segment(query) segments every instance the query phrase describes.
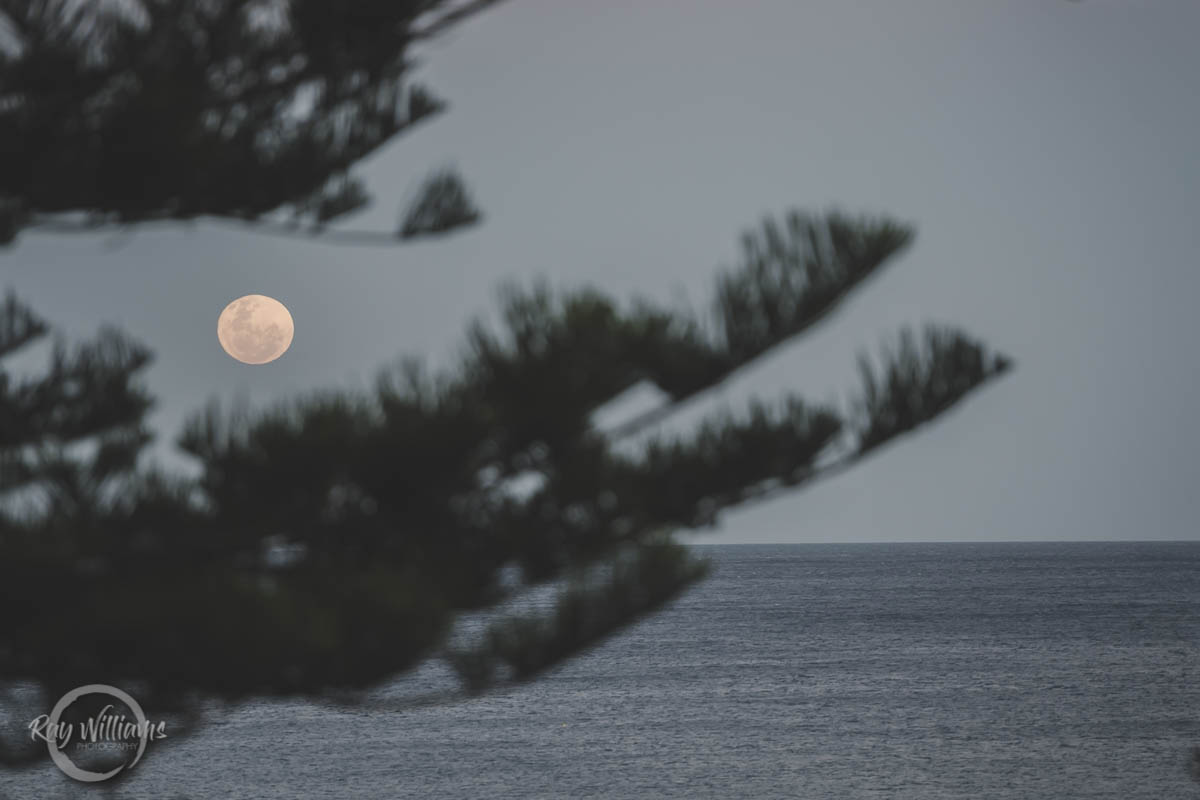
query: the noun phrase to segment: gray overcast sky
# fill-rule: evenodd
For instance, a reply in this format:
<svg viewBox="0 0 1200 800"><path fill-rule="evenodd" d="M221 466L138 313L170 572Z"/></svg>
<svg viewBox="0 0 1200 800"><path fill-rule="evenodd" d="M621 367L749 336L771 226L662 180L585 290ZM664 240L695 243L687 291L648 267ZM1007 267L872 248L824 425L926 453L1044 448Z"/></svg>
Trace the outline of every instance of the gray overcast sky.
<svg viewBox="0 0 1200 800"><path fill-rule="evenodd" d="M460 166L488 217L480 229L444 241L382 250L290 241L205 226L71 237L28 235L0 256L1 279L72 335L91 334L103 321L117 323L158 351L147 381L160 400L154 419L164 453L186 415L214 396L247 395L257 405L313 388L364 386L383 364L408 353L442 364L455 354L468 318L487 310L500 280L544 275L563 288L589 282L621 295L636 291L705 305L715 268L734 261L738 233L763 215L792 207L888 213L918 225L917 243L824 325L691 412L797 388L814 400L845 398L855 386L854 353L907 323L954 322L1016 359L1018 369L930 426L837 479L772 503L725 515L710 542L1200 538L1197 323L1200 238L1200 4L1192 0L805 2L510 0L429 47L421 75L453 104L448 111L363 165L379 204L352 225L388 229L415 182L441 163ZM238 365L217 347L216 316L232 298L254 292L276 296L290 307L298 330L289 354L264 368Z"/></svg>

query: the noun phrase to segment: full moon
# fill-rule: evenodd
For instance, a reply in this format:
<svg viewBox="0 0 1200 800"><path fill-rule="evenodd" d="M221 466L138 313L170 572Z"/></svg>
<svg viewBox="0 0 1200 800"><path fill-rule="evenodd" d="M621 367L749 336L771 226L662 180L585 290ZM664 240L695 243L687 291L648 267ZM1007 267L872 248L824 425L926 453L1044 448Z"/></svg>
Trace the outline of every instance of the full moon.
<svg viewBox="0 0 1200 800"><path fill-rule="evenodd" d="M293 320L287 308L276 299L263 295L251 294L239 298L228 304L220 314L217 325L218 340L227 354L240 362L257 365L270 362L280 357L290 346L294 333Z"/></svg>

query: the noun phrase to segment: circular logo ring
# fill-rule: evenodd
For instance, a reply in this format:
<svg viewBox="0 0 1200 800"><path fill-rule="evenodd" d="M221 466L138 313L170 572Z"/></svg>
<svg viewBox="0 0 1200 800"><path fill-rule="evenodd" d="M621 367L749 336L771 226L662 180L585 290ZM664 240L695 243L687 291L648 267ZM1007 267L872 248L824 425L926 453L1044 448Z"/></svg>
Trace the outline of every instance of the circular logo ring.
<svg viewBox="0 0 1200 800"><path fill-rule="evenodd" d="M131 762L120 765L107 772L95 772L82 769L72 762L69 757L60 750L55 736L48 737L48 747L50 755L56 765L68 776L77 780L87 782L96 782L110 779L125 768L134 766L141 757L147 744L149 726L142 708L130 695L115 687L103 684L92 684L79 687L69 692L60 699L51 712L48 727L52 730L56 728L63 712L79 697L89 694L100 694L107 695L125 704L133 713L138 724L139 738L137 753Z"/></svg>

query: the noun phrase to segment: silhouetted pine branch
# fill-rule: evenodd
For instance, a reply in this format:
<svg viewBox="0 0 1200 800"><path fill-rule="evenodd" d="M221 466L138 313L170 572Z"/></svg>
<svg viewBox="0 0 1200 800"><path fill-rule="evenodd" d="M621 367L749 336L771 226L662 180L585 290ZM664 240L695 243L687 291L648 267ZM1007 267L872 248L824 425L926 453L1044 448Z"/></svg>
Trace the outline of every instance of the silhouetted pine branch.
<svg viewBox="0 0 1200 800"><path fill-rule="evenodd" d="M42 374L22 380L0 369L0 690L20 684L49 699L86 682L129 686L147 709L176 714L172 737L199 724L204 701L269 695L350 696L447 652L446 643L463 613L490 609L548 581L563 585L551 613L513 613L496 622L480 642L448 652L468 692L533 677L654 611L703 576L706 567L670 538L679 531L714 524L721 511L829 476L934 417L1008 366L959 333L937 329L919 347L910 335L885 356L881 372L865 367L862 395L850 419L794 396L705 420L689 436L651 438L639 453L617 453L614 442L653 423L821 321L912 239L912 228L892 220L795 213L744 236L741 262L718 277L710 313L697 317L640 298L624 305L596 289L556 294L543 285L505 291L499 332L475 323L454 368L432 375L410 364L386 375L368 393L327 393L258 413L225 413L215 404L190 419L178 443L200 463L195 480L142 467L151 400L139 382L151 353L113 330L71 349L57 343ZM54 0L0 0L0 244L12 243L22 230L83 233L108 227L213 220L273 235L373 246L447 233L482 218L459 175L447 169L428 177L391 232L333 227L371 203L355 165L446 105L409 78L414 47L495 3L434 0L142 0L72 4ZM592 428L592 412L641 381L653 382L671 402L607 435ZM0 309L0 360L50 335L48 326L10 294ZM0 737L0 764L15 766L43 757L44 750Z"/></svg>
<svg viewBox="0 0 1200 800"><path fill-rule="evenodd" d="M922 342L904 332L877 369L863 359L863 388L850 417L790 394L774 406L754 400L742 414L717 414L676 438L653 437L632 453L592 425L593 412L640 381L651 381L673 396L663 414L816 323L912 237L891 221L792 215L787 234L768 226L741 266L718 277L711 319L670 311L642 298L623 305L595 288L555 294L543 284L503 291L499 330L475 322L455 365L433 374L411 362L382 375L371 392L333 392L302 398L260 413L226 413L215 403L189 420L178 443L201 467L194 481L138 467L150 401L136 380L151 354L111 330L73 349L57 345L43 374L20 382L0 372L0 685L33 684L49 697L94 681L134 687L143 706L193 713L204 700L286 695L344 698L432 659L447 656L469 692L532 678L659 608L705 574L671 536L715 523L723 510L804 486L848 467L886 442L929 421L1009 365L957 331L930 327ZM495 623L481 642L446 650L462 614L490 609L550 581L564 586L550 614L514 612ZM12 354L49 334L47 326L12 296L0 309L0 354ZM18 764L26 751L9 743L0 756Z"/></svg>
<svg viewBox="0 0 1200 800"><path fill-rule="evenodd" d="M868 451L891 438L935 417L985 380L1005 372L1012 366L1007 357L989 355L984 347L958 332L942 326L928 326L925 332L924 347L919 346L911 329L902 330L896 347L885 349L882 369L878 375L865 354L859 357L859 370L862 377L863 391L857 406L860 450Z"/></svg>
<svg viewBox="0 0 1200 800"><path fill-rule="evenodd" d="M69 4L56 0L10 0L0 5L0 27L9 30L8 41L0 41L0 153L15 154L0 172L0 244L11 243L22 230L83 231L103 226L213 217L255 222L278 210L290 210L293 220L311 219L310 233L366 205L369 198L362 184L349 177L351 167L416 124L442 111L446 104L409 79L413 45L471 17L495 2L349 0L335 4L319 0L144 0ZM414 232L374 239L371 243L396 243L417 233L443 232L475 222L479 217L443 184L436 196L423 196ZM362 243L358 232L333 239ZM85 214L84 221L62 218L70 214Z"/></svg>
<svg viewBox="0 0 1200 800"><path fill-rule="evenodd" d="M672 397L671 403L630 420L610 433L618 439L635 434L664 419L692 398L726 381L740 368L819 323L831 313L849 293L910 244L914 235L911 227L890 219L853 218L835 211L819 217L792 210L783 226L769 218L763 222L761 232L747 231L742 238L743 258L738 267L720 275L713 306L716 332L711 338L715 352L703 369L694 372L683 382L658 381L660 387Z"/></svg>
<svg viewBox="0 0 1200 800"><path fill-rule="evenodd" d="M472 225L479 221L480 213L475 207L461 179L452 170L445 170L431 176L421 186L419 196L405 213L398 235L403 239L440 234L462 227Z"/></svg>

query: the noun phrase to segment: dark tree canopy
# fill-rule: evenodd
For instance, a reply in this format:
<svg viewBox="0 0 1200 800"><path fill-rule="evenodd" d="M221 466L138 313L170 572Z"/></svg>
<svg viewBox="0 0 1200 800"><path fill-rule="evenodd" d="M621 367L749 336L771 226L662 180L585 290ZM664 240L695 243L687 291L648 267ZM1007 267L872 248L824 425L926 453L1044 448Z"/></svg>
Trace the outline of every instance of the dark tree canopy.
<svg viewBox="0 0 1200 800"><path fill-rule="evenodd" d="M197 479L167 475L143 464L150 399L140 381L150 351L111 330L73 349L59 343L43 373L19 379L4 360L49 335L49 326L12 294L0 309L0 699L21 686L52 699L77 686L97 682L126 687L146 708L191 718L206 700L357 693L434 658L447 661L468 693L532 678L668 602L708 569L676 540L680 533L714 524L722 510L810 485L930 420L1009 367L1007 361L952 327L902 333L879 360L861 359L862 386L850 409L819 405L791 395L711 417L685 437L655 435L654 423L820 322L913 241L912 228L893 219L792 213L744 235L741 261L718 276L707 313L679 312L644 298L622 303L595 288L555 293L542 284L504 292L500 329L473 324L458 364L433 375L415 364L383 374L371 392L330 392L257 413L230 413L213 404L193 417L177 441L201 466ZM0 0L0 242L12 242L25 227L64 230L207 217L318 232L370 201L353 165L444 104L407 80L413 46L492 3L428 0L137 0L80 4L63 0ZM384 243L450 231L481 218L460 179L447 170L431 175L392 233L349 233L354 240ZM560 587L551 611L504 611L475 639L451 640L457 621L548 583ZM610 431L596 429L593 412L644 381L669 398L663 406ZM0 737L0 764L28 763L46 751ZM636 433L647 436L638 448L615 447Z"/></svg>
<svg viewBox="0 0 1200 800"><path fill-rule="evenodd" d="M790 396L708 419L686 438L655 437L649 427L683 401L730 378L737 369L811 327L911 241L911 230L894 220L794 214L745 237L743 263L719 276L710 314L695 318L642 299L624 305L596 289L556 294L541 285L505 293L500 331L474 324L457 367L434 375L414 365L382 374L373 392L322 394L255 415L223 413L216 404L191 419L178 443L203 465L195 483L137 468L135 455L148 438L140 422L149 402L135 380L148 354L111 332L72 353L59 349L46 375L27 383L4 379L0 403L5 495L25 497L24 510L0 517L0 684L33 683L52 696L89 681L136 687L147 704L184 711L203 699L363 690L433 657L451 663L467 692L530 678L664 604L708 568L673 539L676 533L713 524L721 510L807 485L933 418L1008 366L957 330L932 326L921 339L906 331L875 367L863 356L863 388L847 413ZM501 615L474 644L447 646L458 615L495 606L526 588L555 581L563 587L553 611ZM662 409L611 432L593 427L592 412L642 380L658 385L670 398ZM6 354L47 332L35 314L10 296L0 322ZM636 457L613 445L639 430L652 434ZM535 475L537 489L523 496L511 490L513 478ZM501 578L518 567L516 584Z"/></svg>
<svg viewBox="0 0 1200 800"><path fill-rule="evenodd" d="M317 227L363 207L370 200L363 184L348 173L355 164L415 124L443 110L446 104L408 78L414 46L497 1L483 0L457 5L440 0L146 0L133 2L54 0L0 0L0 153L6 154L0 178L0 243L9 242L25 227L42 225L62 231L77 223L60 219L67 211L84 215L84 226L208 216L252 220L280 210L290 211L295 222ZM455 175L432 179L390 237L436 232L475 222L479 215Z"/></svg>

